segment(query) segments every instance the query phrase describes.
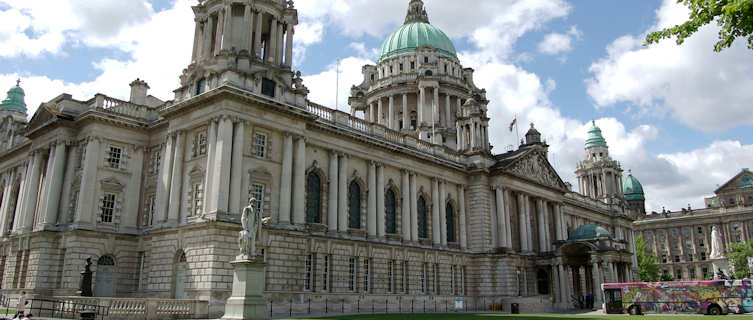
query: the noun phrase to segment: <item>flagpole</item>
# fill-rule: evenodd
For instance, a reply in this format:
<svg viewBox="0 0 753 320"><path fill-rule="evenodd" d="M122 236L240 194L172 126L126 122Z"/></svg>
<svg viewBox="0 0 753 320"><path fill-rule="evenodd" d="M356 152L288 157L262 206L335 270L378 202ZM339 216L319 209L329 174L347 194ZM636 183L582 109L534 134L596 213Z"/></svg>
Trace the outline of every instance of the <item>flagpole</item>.
<svg viewBox="0 0 753 320"><path fill-rule="evenodd" d="M517 118L517 114L515 117L515 125L517 137L518 144L520 141L520 137L518 123Z"/></svg>
<svg viewBox="0 0 753 320"><path fill-rule="evenodd" d="M339 71L340 59L338 58L337 57L336 68L336 110L339 109Z"/></svg>

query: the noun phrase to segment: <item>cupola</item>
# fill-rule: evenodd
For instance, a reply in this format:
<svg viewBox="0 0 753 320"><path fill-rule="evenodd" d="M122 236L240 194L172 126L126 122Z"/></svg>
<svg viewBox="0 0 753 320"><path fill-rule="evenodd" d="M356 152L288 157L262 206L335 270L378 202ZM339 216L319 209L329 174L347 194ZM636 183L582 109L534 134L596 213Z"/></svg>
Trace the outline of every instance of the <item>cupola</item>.
<svg viewBox="0 0 753 320"><path fill-rule="evenodd" d="M390 35L383 43L379 59L379 62L391 57L407 53L414 53L418 48L426 46L434 49L440 54L457 61L457 53L454 45L447 35L439 29L429 23L428 16L422 0L411 0L404 25L399 28Z"/></svg>
<svg viewBox="0 0 753 320"><path fill-rule="evenodd" d="M7 98L0 103L0 111L13 111L22 113L26 113L26 105L24 99L25 95L24 91L20 86L20 80L17 80L16 86L10 89L7 93Z"/></svg>

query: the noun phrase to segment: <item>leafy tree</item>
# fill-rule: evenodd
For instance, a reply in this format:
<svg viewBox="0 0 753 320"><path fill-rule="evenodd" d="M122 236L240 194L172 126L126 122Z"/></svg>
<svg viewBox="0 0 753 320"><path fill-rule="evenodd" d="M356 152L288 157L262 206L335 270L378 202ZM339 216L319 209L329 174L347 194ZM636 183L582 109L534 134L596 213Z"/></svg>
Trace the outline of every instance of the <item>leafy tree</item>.
<svg viewBox="0 0 753 320"><path fill-rule="evenodd" d="M638 235L635 239L635 245L638 264L638 267L640 271L640 277L641 281L648 282L654 282L659 280L659 269L656 262L657 258L652 254L642 236Z"/></svg>
<svg viewBox="0 0 753 320"><path fill-rule="evenodd" d="M730 269L734 269L735 271L732 275L737 279L748 278L750 271L748 267L748 257L753 257L753 240L751 240L747 243L731 243L728 249L728 261L731 267Z"/></svg>
<svg viewBox="0 0 753 320"><path fill-rule="evenodd" d="M667 273L662 273L660 280L664 282L673 281L675 280L674 277Z"/></svg>
<svg viewBox="0 0 753 320"><path fill-rule="evenodd" d="M698 31L699 28L714 21L721 27L719 34L719 41L715 44L714 51L719 52L730 47L737 37L747 38L748 42L748 48L753 49L753 0L677 0L678 3L682 3L688 7L691 11L689 20L679 25L662 30L650 33L646 39L646 44L650 44L657 43L663 39L676 37L676 41L678 45L683 43L687 37L688 38Z"/></svg>

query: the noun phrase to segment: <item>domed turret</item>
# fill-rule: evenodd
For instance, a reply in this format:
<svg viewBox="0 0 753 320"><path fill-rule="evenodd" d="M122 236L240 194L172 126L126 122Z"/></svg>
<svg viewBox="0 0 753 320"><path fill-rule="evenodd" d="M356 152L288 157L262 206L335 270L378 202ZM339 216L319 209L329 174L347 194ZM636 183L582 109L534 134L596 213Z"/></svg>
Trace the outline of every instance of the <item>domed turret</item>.
<svg viewBox="0 0 753 320"><path fill-rule="evenodd" d="M629 171L629 174L623 185L623 192L627 200L645 200L645 195L641 183L633 176L631 171Z"/></svg>
<svg viewBox="0 0 753 320"><path fill-rule="evenodd" d="M599 147L607 147L606 140L603 138L601 130L598 126L597 127L594 120L592 127L588 132L588 137L586 141L586 148Z"/></svg>
<svg viewBox="0 0 753 320"><path fill-rule="evenodd" d="M458 61L456 50L453 43L446 34L429 23L428 16L424 8L422 0L412 0L406 17L405 24L391 34L384 42L382 46L379 62L388 58L405 53L414 53L416 49L421 47L426 46L436 49L438 53Z"/></svg>
<svg viewBox="0 0 753 320"><path fill-rule="evenodd" d="M0 103L0 111L14 111L22 113L26 113L26 105L24 99L25 95L24 91L20 86L20 80L18 80L16 86L10 89L7 93L7 98Z"/></svg>
<svg viewBox="0 0 753 320"><path fill-rule="evenodd" d="M595 240L605 238L613 239L613 236L605 228L591 224L587 224L579 227L572 232L568 237L568 241L589 240Z"/></svg>

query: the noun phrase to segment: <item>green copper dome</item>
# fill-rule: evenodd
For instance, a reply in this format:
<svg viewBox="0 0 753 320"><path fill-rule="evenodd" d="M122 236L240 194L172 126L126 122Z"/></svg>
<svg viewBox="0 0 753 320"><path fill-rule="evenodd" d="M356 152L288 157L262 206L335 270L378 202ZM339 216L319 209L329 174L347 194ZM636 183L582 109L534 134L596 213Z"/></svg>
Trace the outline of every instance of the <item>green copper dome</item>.
<svg viewBox="0 0 753 320"><path fill-rule="evenodd" d="M428 46L437 50L437 52L458 61L456 50L453 43L446 34L429 23L428 16L423 6L423 2L419 0L411 0L404 25L392 33L383 43L379 59L379 62L391 57L406 53L410 53L423 46Z"/></svg>
<svg viewBox="0 0 753 320"><path fill-rule="evenodd" d="M588 135L586 142L586 148L597 147L607 147L606 140L603 138L602 133L600 128L596 126L595 122L594 120L593 125L589 130Z"/></svg>
<svg viewBox="0 0 753 320"><path fill-rule="evenodd" d="M627 178L623 183L623 192L627 200L641 200L645 201L645 195L641 183L633 176L631 172L630 172Z"/></svg>
<svg viewBox="0 0 753 320"><path fill-rule="evenodd" d="M602 227L591 224L587 224L579 227L570 234L567 241L588 240L594 240L605 237L608 238L613 239L612 235L608 231Z"/></svg>
<svg viewBox="0 0 753 320"><path fill-rule="evenodd" d="M16 86L10 89L7 93L7 98L0 103L0 111L15 111L23 113L26 113L26 105L24 101L25 94L23 90L20 86L20 79Z"/></svg>

